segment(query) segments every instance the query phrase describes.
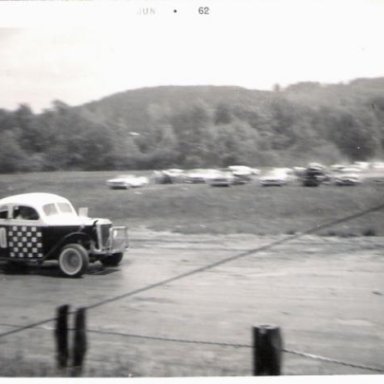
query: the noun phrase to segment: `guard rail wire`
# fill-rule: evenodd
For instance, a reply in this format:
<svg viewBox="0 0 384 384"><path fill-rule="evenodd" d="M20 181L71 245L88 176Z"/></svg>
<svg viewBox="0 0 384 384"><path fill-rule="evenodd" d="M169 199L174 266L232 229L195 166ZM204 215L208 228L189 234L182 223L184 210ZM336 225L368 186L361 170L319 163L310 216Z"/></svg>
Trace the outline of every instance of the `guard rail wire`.
<svg viewBox="0 0 384 384"><path fill-rule="evenodd" d="M299 233L297 233L286 238L279 239L265 245L236 254L207 265L172 277L128 292L120 295L117 295L84 307L86 309L92 309L156 288L166 285L175 281L207 271L221 265L261 252L302 237L334 226L366 215L370 213L384 209L384 204L378 205L327 223L321 224ZM198 341L147 336L141 335L127 334L115 332L95 330L88 330L94 333L116 335L165 341L188 343L216 345L219 346L241 348L252 348L251 345L242 344L220 343L208 341ZM283 349L284 352L304 357L328 362L373 371L380 373L384 373L384 369L351 363L346 362L317 355L288 349ZM45 324L55 321L57 317L53 317L18 327L0 334L1 338L33 328L40 327ZM68 314L73 314L73 311Z"/></svg>
<svg viewBox="0 0 384 384"><path fill-rule="evenodd" d="M174 338L154 336L134 334L114 331L95 329L88 329L87 332L96 334L140 339L167 342L186 344L206 345L239 349L240 348L252 349L254 345L246 344L234 343L197 340ZM366 365L347 362L314 354L310 353L302 352L292 349L282 348L282 352L325 362L361 369L367 370L379 373L384 373L384 369L379 368ZM40 326L35 327L45 330L53 331L55 328L43 327ZM2 326L14 327L14 325L8 324L0 324ZM75 329L69 327L68 331L74 331Z"/></svg>

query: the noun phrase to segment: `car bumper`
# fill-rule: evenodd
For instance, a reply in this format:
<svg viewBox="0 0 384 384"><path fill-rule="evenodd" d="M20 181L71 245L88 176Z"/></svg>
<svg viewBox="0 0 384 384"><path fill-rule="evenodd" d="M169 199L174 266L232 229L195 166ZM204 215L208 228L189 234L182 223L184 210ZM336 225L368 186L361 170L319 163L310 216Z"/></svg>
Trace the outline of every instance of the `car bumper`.
<svg viewBox="0 0 384 384"><path fill-rule="evenodd" d="M279 181L261 181L261 185L264 186L281 186L285 184L285 182Z"/></svg>
<svg viewBox="0 0 384 384"><path fill-rule="evenodd" d="M92 255L106 255L113 254L125 251L129 246L128 232L126 226L117 226L109 228L109 234L108 239L103 246L99 248L93 247L91 251Z"/></svg>
<svg viewBox="0 0 384 384"><path fill-rule="evenodd" d="M107 186L112 189L128 189L129 187L130 186L124 183L108 183Z"/></svg>

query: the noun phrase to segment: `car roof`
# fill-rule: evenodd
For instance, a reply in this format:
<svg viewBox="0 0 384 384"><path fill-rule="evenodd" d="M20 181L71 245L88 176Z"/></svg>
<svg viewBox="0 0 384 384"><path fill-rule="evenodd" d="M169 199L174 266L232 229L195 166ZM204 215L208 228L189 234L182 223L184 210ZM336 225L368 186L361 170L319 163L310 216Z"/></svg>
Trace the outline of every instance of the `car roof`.
<svg viewBox="0 0 384 384"><path fill-rule="evenodd" d="M35 192L37 193L28 193L15 195L6 197L0 200L0 204L25 204L35 206L41 206L50 203L63 202L70 203L67 199L61 196L55 194L47 193Z"/></svg>

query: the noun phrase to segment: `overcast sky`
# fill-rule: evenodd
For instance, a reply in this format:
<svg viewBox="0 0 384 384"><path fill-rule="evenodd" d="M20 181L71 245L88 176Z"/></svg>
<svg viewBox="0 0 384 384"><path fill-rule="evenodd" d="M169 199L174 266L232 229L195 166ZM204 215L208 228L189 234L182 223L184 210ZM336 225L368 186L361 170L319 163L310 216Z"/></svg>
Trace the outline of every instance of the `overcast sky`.
<svg viewBox="0 0 384 384"><path fill-rule="evenodd" d="M51 105L52 100L59 99L71 105L77 105L118 92L145 86L170 85L237 85L252 89L271 89L274 84L286 85L301 81L316 81L324 83L345 82L358 77L384 77L384 0L317 0L179 1L144 1L117 2L52 2L34 3L10 2L0 3L0 108L15 109L19 103L28 103L36 112ZM198 6L204 4L210 6L210 15L198 15ZM153 9L154 15L139 16L141 6Z"/></svg>

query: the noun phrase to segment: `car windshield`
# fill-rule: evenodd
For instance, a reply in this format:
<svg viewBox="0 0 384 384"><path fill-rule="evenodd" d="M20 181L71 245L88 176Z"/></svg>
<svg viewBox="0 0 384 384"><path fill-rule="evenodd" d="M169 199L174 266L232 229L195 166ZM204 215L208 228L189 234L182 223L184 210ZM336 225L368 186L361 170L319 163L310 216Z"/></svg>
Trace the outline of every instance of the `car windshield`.
<svg viewBox="0 0 384 384"><path fill-rule="evenodd" d="M43 210L46 215L49 216L60 214L71 214L75 213L72 206L69 204L65 202L60 202L56 203L50 203L43 206Z"/></svg>
<svg viewBox="0 0 384 384"><path fill-rule="evenodd" d="M58 214L58 210L55 204L54 203L51 203L44 205L43 208L44 213L48 216L50 216Z"/></svg>
<svg viewBox="0 0 384 384"><path fill-rule="evenodd" d="M73 208L70 204L63 202L57 204L59 208L61 213L67 214L71 214L75 213Z"/></svg>

